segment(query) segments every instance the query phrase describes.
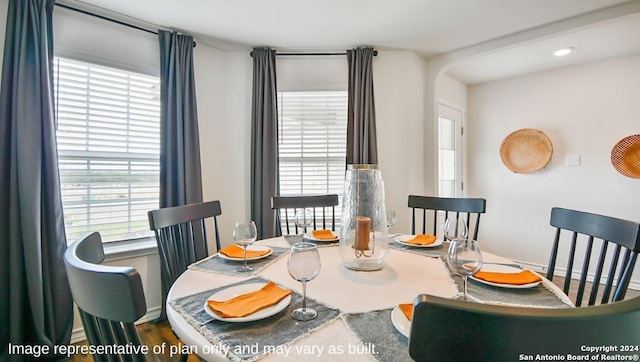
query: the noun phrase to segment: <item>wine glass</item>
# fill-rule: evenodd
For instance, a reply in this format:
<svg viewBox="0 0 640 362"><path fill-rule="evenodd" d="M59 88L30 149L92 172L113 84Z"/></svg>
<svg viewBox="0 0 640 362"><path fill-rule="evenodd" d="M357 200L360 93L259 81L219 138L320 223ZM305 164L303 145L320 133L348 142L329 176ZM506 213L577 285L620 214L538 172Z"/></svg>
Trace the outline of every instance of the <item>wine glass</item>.
<svg viewBox="0 0 640 362"><path fill-rule="evenodd" d="M464 219L456 218L449 218L445 220L444 228L444 232L445 240L452 241L458 239L467 239L468 235L468 230Z"/></svg>
<svg viewBox="0 0 640 362"><path fill-rule="evenodd" d="M298 208L300 209L296 209L295 218L295 222L296 226L302 230L302 231L303 236L305 232L307 228L311 225L312 221L312 216L310 210L309 210L305 208Z"/></svg>
<svg viewBox="0 0 640 362"><path fill-rule="evenodd" d="M241 272L248 272L253 270L254 268L247 265L247 260L246 255L248 246L254 243L257 238L257 231L256 226L254 221L247 222L236 222L233 232L233 236L234 242L244 248L244 253L243 257L244 261L244 265L238 270Z"/></svg>
<svg viewBox="0 0 640 362"><path fill-rule="evenodd" d="M302 307L294 310L291 315L294 320L305 321L313 319L317 316L317 311L306 307L306 283L316 277L320 270L321 266L319 254L315 244L307 242L299 242L292 246L288 259L288 272L292 278L302 283L303 294Z"/></svg>
<svg viewBox="0 0 640 362"><path fill-rule="evenodd" d="M389 228L395 224L397 220L396 218L396 214L394 209L391 208L386 210L386 217L387 227Z"/></svg>
<svg viewBox="0 0 640 362"><path fill-rule="evenodd" d="M469 275L473 275L481 269L482 265L482 256L479 244L476 240L457 238L451 241L446 258L447 263L452 270L463 277L464 288L463 295L465 301L467 298L467 279Z"/></svg>

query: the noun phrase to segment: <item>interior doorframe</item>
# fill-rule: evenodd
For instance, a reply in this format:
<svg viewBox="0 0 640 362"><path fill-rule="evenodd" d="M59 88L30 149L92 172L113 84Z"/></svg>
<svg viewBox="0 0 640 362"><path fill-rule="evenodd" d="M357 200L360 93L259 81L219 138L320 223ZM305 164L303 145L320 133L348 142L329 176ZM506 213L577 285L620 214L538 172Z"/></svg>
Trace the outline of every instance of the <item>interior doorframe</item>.
<svg viewBox="0 0 640 362"><path fill-rule="evenodd" d="M441 117L453 120L456 124L455 136L456 148L455 193L455 197L466 197L468 188L466 179L467 171L466 163L467 157L466 151L467 147L466 142L467 128L466 122L467 120L465 108L459 105L448 102L440 99L437 104L437 135L440 131L439 126L439 120ZM438 195L440 192L440 187L439 182L440 178L439 171L439 158L436 156L437 189ZM439 150L439 143L435 149ZM460 118L459 121L455 118Z"/></svg>

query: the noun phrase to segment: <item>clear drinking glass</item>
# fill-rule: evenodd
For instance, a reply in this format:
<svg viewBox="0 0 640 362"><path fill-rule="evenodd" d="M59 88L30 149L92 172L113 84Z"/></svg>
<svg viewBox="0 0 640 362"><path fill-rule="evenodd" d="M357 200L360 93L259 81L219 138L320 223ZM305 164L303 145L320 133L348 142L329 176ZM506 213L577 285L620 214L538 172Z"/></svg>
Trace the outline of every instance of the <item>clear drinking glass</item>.
<svg viewBox="0 0 640 362"><path fill-rule="evenodd" d="M445 241L452 241L456 239L467 239L468 235L468 229L466 223L464 219L456 218L449 218L445 221L443 233L444 231Z"/></svg>
<svg viewBox="0 0 640 362"><path fill-rule="evenodd" d="M397 220L395 210L391 208L390 208L386 210L386 217L387 227L389 228L395 224Z"/></svg>
<svg viewBox="0 0 640 362"><path fill-rule="evenodd" d="M246 257L247 247L255 242L257 238L257 229L253 220L248 222L240 222L236 223L234 228L233 233L234 242L240 246L244 248L244 265L238 271L244 272L248 272L253 270L254 268L247 265L247 259Z"/></svg>
<svg viewBox="0 0 640 362"><path fill-rule="evenodd" d="M291 315L294 320L305 321L313 319L317 316L317 311L306 307L306 282L314 279L319 273L321 266L319 254L315 244L307 242L302 242L292 245L288 259L288 272L292 278L302 283L303 293L302 307L294 310Z"/></svg>
<svg viewBox="0 0 640 362"><path fill-rule="evenodd" d="M451 270L462 276L464 285L463 298L467 300L467 280L469 275L473 275L481 269L482 265L482 256L480 247L477 241L470 239L464 239L459 238L451 240L446 259Z"/></svg>
<svg viewBox="0 0 640 362"><path fill-rule="evenodd" d="M300 209L296 209L295 218L295 222L296 226L302 230L302 234L303 236L305 232L306 234L306 230L312 223L312 216L310 210L309 210L305 208L298 208Z"/></svg>

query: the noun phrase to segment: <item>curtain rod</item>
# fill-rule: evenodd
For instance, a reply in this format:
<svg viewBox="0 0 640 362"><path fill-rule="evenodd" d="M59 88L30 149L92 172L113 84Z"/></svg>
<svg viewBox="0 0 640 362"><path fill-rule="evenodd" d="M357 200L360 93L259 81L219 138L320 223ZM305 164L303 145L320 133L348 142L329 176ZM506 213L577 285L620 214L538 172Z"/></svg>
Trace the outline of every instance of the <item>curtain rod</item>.
<svg viewBox="0 0 640 362"><path fill-rule="evenodd" d="M333 52L335 53L327 52L303 53L277 53L276 51L276 56L330 56L345 55L348 53L344 52ZM378 55L378 51L374 49L373 55L376 56ZM253 52L250 52L250 56L253 57Z"/></svg>
<svg viewBox="0 0 640 362"><path fill-rule="evenodd" d="M153 34L158 35L158 32L147 29L128 23L111 18L98 14L94 13L67 5L58 3L56 1L55 5L63 8L81 13L90 16L94 17L111 22L128 27L138 30ZM196 47L196 41L193 42L193 47Z"/></svg>

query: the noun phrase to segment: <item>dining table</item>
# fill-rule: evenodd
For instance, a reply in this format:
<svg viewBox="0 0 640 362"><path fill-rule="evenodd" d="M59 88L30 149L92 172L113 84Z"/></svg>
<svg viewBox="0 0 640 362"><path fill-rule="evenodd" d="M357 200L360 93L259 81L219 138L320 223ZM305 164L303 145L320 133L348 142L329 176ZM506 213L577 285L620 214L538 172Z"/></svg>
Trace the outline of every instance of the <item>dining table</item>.
<svg viewBox="0 0 640 362"><path fill-rule="evenodd" d="M254 271L241 273L242 259L234 260L217 253L191 265L173 284L167 298L167 317L172 328L182 343L174 352L195 354L207 361L277 361L284 360L307 361L329 360L334 361L411 361L408 350L410 322L400 311L399 304L413 303L416 295L425 294L454 299L462 297L462 278L451 271L444 259L448 244L440 242L431 247L416 247L398 242L398 235L389 236L389 247L382 269L377 271L355 271L345 267L339 251L339 242L314 239L307 234L282 236L258 241L249 248L270 250L270 254L249 261ZM470 279L468 286L468 299L472 302L543 308L573 308L571 300L554 284L541 276L541 281L534 285L501 287ZM272 307L265 317L247 317L234 320L219 318L207 310L206 301L213 296L234 295L233 290L241 291L270 282L292 291L290 300ZM308 321L298 321L291 318L291 310L300 307L302 299L302 285L290 276L287 267L287 258L292 245L303 240L315 243L321 259L321 269L316 278L308 282L306 288L307 306L317 311L317 317ZM483 252L483 268L523 268L510 260L488 252Z"/></svg>

